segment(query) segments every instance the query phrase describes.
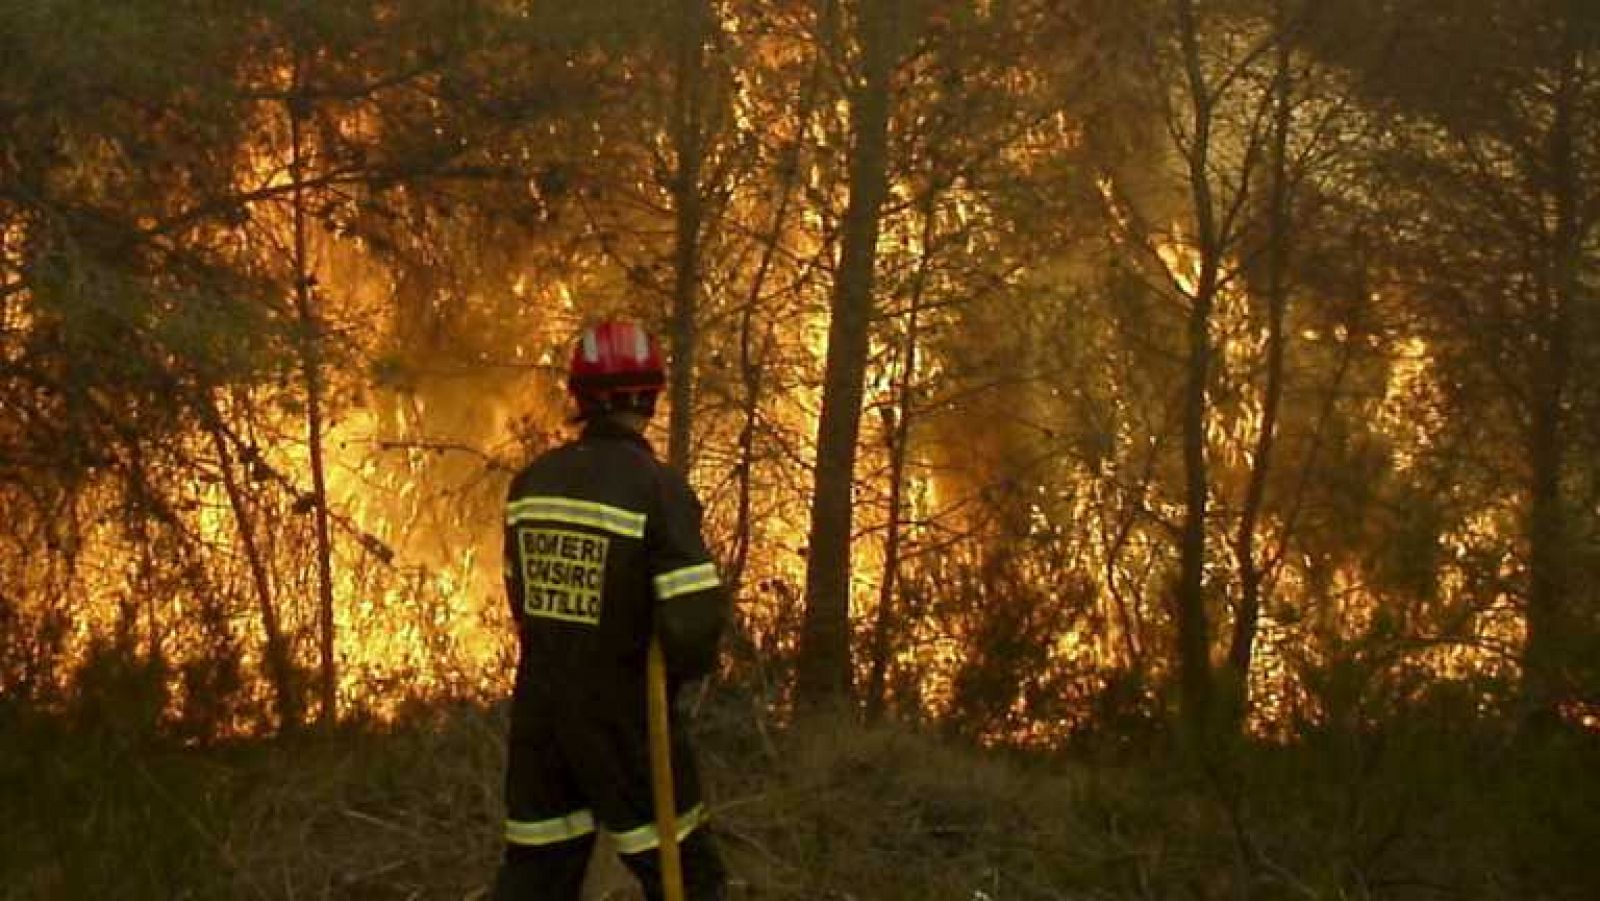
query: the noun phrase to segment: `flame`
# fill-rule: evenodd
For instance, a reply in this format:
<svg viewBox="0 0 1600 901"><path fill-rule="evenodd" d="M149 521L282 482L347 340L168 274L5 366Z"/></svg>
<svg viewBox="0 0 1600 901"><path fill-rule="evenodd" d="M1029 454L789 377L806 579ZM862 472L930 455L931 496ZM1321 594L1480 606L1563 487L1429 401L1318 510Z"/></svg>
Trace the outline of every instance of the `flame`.
<svg viewBox="0 0 1600 901"><path fill-rule="evenodd" d="M1393 363L1382 400L1375 411L1383 432L1395 437L1394 466L1402 474L1413 470L1419 456L1426 453L1436 435L1442 431L1442 393L1432 375L1432 359L1430 346L1422 336L1411 335L1403 338L1393 356Z"/></svg>
<svg viewBox="0 0 1600 901"><path fill-rule="evenodd" d="M504 324L511 365L410 371L400 384L331 368L327 504L334 517L335 628L342 703L370 715L394 717L412 696L503 694L513 647L500 576L501 505L507 479L528 452L561 427L561 396L548 372L571 325L618 290L614 275L588 261L558 278L526 271L509 274L506 288L522 318ZM1178 520L1182 506L1153 479L1143 485L1139 462L1155 438L1137 430L1135 386L1107 385L1115 422L1104 459L1060 463L1020 502L1021 528L996 527L984 480L1007 467L1002 430L973 428L972 419L995 411L978 404L920 423L911 443L902 604L909 605L893 654L898 669L915 677L914 702L932 718L949 712L964 659L977 639L973 620L928 612L942 600L980 606L994 586L971 583L972 597L948 597L961 568L980 570L985 542L1015 556L1015 575L1043 607L1083 604L1070 628L1047 637L1050 666L1089 673L1078 684L1087 696L1140 654L1160 677L1161 587L1173 562L1170 538L1144 524L1119 537L1115 518L1132 509L1145 521ZM150 559L172 548L99 515L77 536L79 569L63 575L50 560L16 563L28 597L54 598L65 583L89 600L67 637L68 657L84 660L96 639L126 628L151 652L182 663L230 640L247 678L244 705L222 728L242 732L259 725L249 709L267 707L263 636L242 563L243 524L218 473L223 463L197 433L182 448L207 470L173 491L173 508L211 558L224 627L208 621L209 600ZM804 581L810 442L816 431L829 324L824 280L789 273L796 281L783 308L770 313L774 339L766 362L787 381L764 398L760 414L776 463L764 462L754 487L751 547L742 612L756 644L773 655L793 651ZM1290 553L1277 573L1248 676L1257 734L1273 735L1294 715L1328 716L1304 678L1312 668L1327 668L1383 639L1388 606L1364 562ZM268 473L252 490L253 535L269 558L272 597L298 665L311 665L317 619L304 499L311 480L302 411L266 386L222 402L223 417L256 444L261 459L233 462L240 473ZM1514 598L1472 582L1486 568L1498 585L1514 584L1515 510L1501 504L1470 512L1439 538L1444 560L1429 614L1453 614L1454 630L1380 665L1456 680L1502 671L1524 634ZM364 241L318 221L310 247L320 315L355 360L374 360L392 348L398 280ZM1263 426L1262 391L1250 377L1268 339L1242 287L1219 293L1214 324L1222 371L1235 393L1210 419L1206 443L1217 464L1213 508L1226 511ZM1430 344L1409 336L1388 371L1372 427L1395 442L1395 473L1412 473L1443 427ZM852 615L864 625L873 614L885 564L882 482L866 477L852 550ZM844 187L814 158L801 159L809 199L781 237L798 260L827 252L830 214L844 205ZM264 102L255 143L239 158L238 189L247 195L292 186L282 109ZM253 205L249 222L228 233L239 253L280 276L293 218L282 196ZM960 182L947 187L934 218L969 235L965 252L977 256L996 250L982 238L998 214ZM985 740L1054 742L1075 725L1069 716L1034 719L1020 692ZM929 254L915 210L887 221L878 247L887 267L899 273ZM1199 258L1177 225L1154 249L1174 287L1192 296L1199 286ZM727 456L702 457L694 478L708 496L713 532L731 527ZM1005 158L1022 163L1079 140L1078 127L1059 115L1031 130ZM747 132L762 131L765 112L753 81L737 83L733 123ZM883 472L886 424L866 417L859 473ZM826 145L849 116L842 100L806 123L808 144ZM0 307L0 329L23 334L33 326L24 295L8 294ZM6 290L18 268L25 226L12 222L0 236ZM901 373L891 364L875 370L868 402L894 405ZM362 140L382 127L374 116L350 108L336 122L345 139ZM732 447L739 423L709 415L700 420L708 448ZM790 43L762 36L761 60L800 66L808 58ZM448 301L484 306L486 286L423 299L442 317ZM1119 231L1134 224L1109 177L1097 183ZM1261 546L1281 545L1288 525L1268 518L1260 527ZM916 375L930 383L945 375L937 354L925 351ZM98 487L79 499L85 511L114 503L111 490ZM195 700L175 674L169 716ZM1239 593L1215 559L1210 574L1230 601ZM892 333L875 335L874 358L891 360ZM928 291L955 296L961 287L936 273ZM708 287L708 304L718 317L735 303ZM1600 728L1600 714L1583 707L1570 715ZM918 197L915 183L893 185L896 199ZM767 198L738 194L735 201L760 211ZM262 77L281 86L290 74L280 66ZM1068 577L1085 585L1083 598L1068 595ZM949 545L948 534L975 536Z"/></svg>

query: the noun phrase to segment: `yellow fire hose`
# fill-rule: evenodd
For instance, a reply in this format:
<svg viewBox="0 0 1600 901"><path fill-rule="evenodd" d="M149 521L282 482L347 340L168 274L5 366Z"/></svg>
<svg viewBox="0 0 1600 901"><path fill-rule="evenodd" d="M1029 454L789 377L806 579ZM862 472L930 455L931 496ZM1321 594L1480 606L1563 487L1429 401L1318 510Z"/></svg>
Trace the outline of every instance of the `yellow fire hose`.
<svg viewBox="0 0 1600 901"><path fill-rule="evenodd" d="M678 838L677 816L672 764L665 662L659 639L652 636L647 662L648 719L654 802L663 893L666 901L685 901Z"/></svg>

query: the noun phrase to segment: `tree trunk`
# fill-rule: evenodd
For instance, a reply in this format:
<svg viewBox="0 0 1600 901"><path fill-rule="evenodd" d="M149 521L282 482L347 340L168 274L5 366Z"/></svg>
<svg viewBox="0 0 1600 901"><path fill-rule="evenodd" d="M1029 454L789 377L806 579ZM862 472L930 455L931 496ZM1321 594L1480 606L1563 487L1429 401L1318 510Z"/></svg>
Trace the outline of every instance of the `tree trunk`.
<svg viewBox="0 0 1600 901"><path fill-rule="evenodd" d="M1180 0L1176 4L1193 118L1192 145L1186 150L1200 261L1199 277L1191 298L1187 329L1187 353L1182 452L1185 487L1185 509L1180 542L1180 572L1174 600L1178 632L1179 674L1183 719L1194 736L1206 729L1211 715L1211 681L1209 621L1205 607L1206 532L1209 485L1206 450L1207 396L1213 352L1210 334L1211 318L1219 282L1220 250L1208 164L1212 103L1200 59L1194 0Z"/></svg>
<svg viewBox="0 0 1600 901"><path fill-rule="evenodd" d="M704 0L680 0L682 20L675 68L672 133L677 168L670 187L674 205L674 276L670 332L672 353L669 383L668 464L686 473L691 460L695 369L698 340L697 317L704 209L701 185L706 143L703 89L703 47L709 27L709 13Z"/></svg>
<svg viewBox="0 0 1600 901"><path fill-rule="evenodd" d="M1525 614L1526 640L1523 656L1525 708L1533 724L1555 722L1565 690L1569 617L1565 615L1572 585L1568 549L1569 519L1561 488L1565 465L1566 408L1571 379L1574 322L1573 307L1580 287L1579 269L1583 251L1580 186L1575 135L1578 98L1579 60L1577 9L1572 8L1566 21L1547 160L1556 215L1554 233L1550 239L1549 273L1540 292L1537 326L1538 351L1532 363L1532 388L1529 415L1528 595Z"/></svg>
<svg viewBox="0 0 1600 901"><path fill-rule="evenodd" d="M798 179L800 152L806 138L822 70L822 58L820 52L811 68L796 114L796 132L779 165L780 184L770 226L763 237L762 252L740 316L739 341L739 358L741 378L741 425L737 443L735 544L728 576L731 594L737 599L747 566L751 541L752 498L754 485L755 441L761 404L763 364L753 353L755 318L775 259Z"/></svg>
<svg viewBox="0 0 1600 901"><path fill-rule="evenodd" d="M740 404L741 424L737 441L736 484L736 504L734 530L734 548L728 568L727 577L731 595L738 599L747 567L752 538L751 533L754 481L755 445L762 395L762 367L753 354L755 304L751 301L741 313L739 345L742 396ZM765 266L758 270L758 282L764 281Z"/></svg>
<svg viewBox="0 0 1600 901"><path fill-rule="evenodd" d="M1565 537L1568 529L1560 485L1564 462L1559 384L1553 372L1547 374L1536 400L1529 431L1530 486L1528 517L1528 592L1525 616L1526 636L1522 662L1524 674L1524 706L1531 721L1553 721L1560 698L1565 662L1561 647L1568 637L1563 635L1563 611L1569 586ZM1552 364L1540 368L1555 369Z"/></svg>
<svg viewBox="0 0 1600 901"><path fill-rule="evenodd" d="M1249 679L1260 615L1264 570L1257 556L1256 540L1275 449L1277 425L1283 393L1288 295L1287 280L1291 218L1288 161L1288 139L1294 123L1290 74L1291 55L1283 4L1281 0L1276 5L1277 55L1273 86L1274 109L1270 164L1272 168L1267 230L1266 289L1268 310L1265 385L1263 391L1262 418L1235 540L1241 592L1229 650L1228 714L1234 726L1241 726L1249 711Z"/></svg>
<svg viewBox="0 0 1600 901"><path fill-rule="evenodd" d="M890 432L890 489L882 575L873 631L866 708L868 722L881 720L886 700L886 685L896 618L894 612L900 557L904 486L914 405L915 377L918 350L920 308L932 256L930 245L934 237L935 192L930 191L923 215L922 256L911 288L904 349L899 383L897 416Z"/></svg>
<svg viewBox="0 0 1600 901"><path fill-rule="evenodd" d="M266 561L257 543L253 516L238 480L219 413L213 408L209 414L216 419L208 430L216 453L223 482L256 595L265 638L264 661L267 676L273 688L279 732L296 731L301 726L299 696L295 688L293 667L287 644L283 636Z"/></svg>
<svg viewBox="0 0 1600 901"><path fill-rule="evenodd" d="M881 720L886 700L886 686L893 632L895 628L894 604L899 570L904 483L911 414L910 375L914 371L916 348L917 310L914 305L910 313L905 352L905 368L899 393L900 402L890 439L890 488L882 575L873 629L868 687L866 701L868 722Z"/></svg>
<svg viewBox="0 0 1600 901"><path fill-rule="evenodd" d="M841 260L833 295L822 403L817 439L817 460L808 541L805 612L801 638L797 693L800 703L815 706L848 701L852 682L849 615L853 483L872 313L876 252L882 206L888 187L888 132L896 0L863 0L857 12L864 77L849 99L855 134L850 154L850 197L842 228Z"/></svg>
<svg viewBox="0 0 1600 901"><path fill-rule="evenodd" d="M301 362L306 395L306 427L312 483L311 512L314 519L319 621L320 693L319 724L327 728L337 721L337 672L332 552L323 443L324 422L322 408L322 328L313 306L312 290L313 282L309 258L307 209L304 188L306 160L302 122L308 114L301 62L296 58L293 85L287 103L290 126L294 273L296 304L302 331Z"/></svg>

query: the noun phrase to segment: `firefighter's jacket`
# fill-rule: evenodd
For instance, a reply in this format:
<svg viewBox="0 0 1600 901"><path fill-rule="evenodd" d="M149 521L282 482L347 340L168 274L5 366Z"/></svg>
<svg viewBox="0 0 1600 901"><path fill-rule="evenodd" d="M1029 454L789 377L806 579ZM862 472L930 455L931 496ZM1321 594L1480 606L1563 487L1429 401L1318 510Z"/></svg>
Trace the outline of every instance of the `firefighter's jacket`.
<svg viewBox="0 0 1600 901"><path fill-rule="evenodd" d="M632 430L602 420L588 425L579 439L542 455L515 477L507 501L505 539L506 586L523 647L516 688L517 702L581 712L587 704L611 709L635 707L643 699L648 645L653 630L660 634L670 678L675 683L705 675L714 665L719 637L727 616L728 601L700 532L701 507L683 476L656 460L647 442Z"/></svg>

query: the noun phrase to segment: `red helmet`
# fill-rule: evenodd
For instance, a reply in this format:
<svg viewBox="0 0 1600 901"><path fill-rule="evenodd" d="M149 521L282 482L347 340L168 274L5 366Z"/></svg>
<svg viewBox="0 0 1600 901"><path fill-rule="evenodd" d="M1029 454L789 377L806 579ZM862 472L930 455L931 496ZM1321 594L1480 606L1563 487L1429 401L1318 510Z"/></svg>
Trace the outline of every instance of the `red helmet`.
<svg viewBox="0 0 1600 901"><path fill-rule="evenodd" d="M630 409L650 415L654 408L655 397L664 386L665 376L661 353L656 342L643 328L632 320L606 320L584 329L575 345L569 368L567 385L569 391L577 400L583 415L625 409Z"/></svg>

